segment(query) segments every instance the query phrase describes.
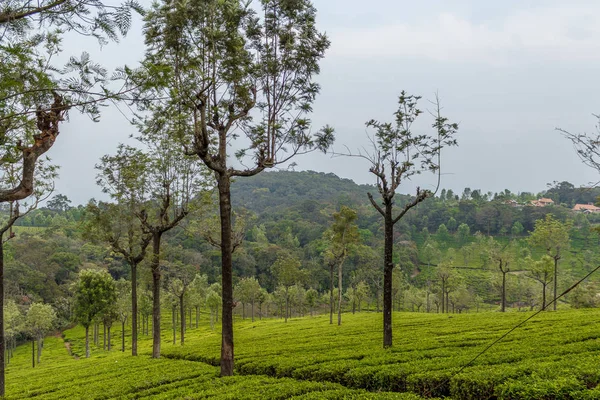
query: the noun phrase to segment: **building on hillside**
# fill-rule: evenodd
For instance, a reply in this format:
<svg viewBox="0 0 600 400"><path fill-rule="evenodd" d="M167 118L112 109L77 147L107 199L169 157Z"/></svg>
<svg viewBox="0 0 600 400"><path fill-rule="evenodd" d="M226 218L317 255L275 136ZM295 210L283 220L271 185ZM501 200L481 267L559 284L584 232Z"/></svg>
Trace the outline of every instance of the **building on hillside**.
<svg viewBox="0 0 600 400"><path fill-rule="evenodd" d="M577 204L573 207L573 211L581 212L586 213L596 213L600 212L600 207L598 207L592 204L593 203L590 203L586 204Z"/></svg>
<svg viewBox="0 0 600 400"><path fill-rule="evenodd" d="M554 201L552 199L546 198L539 198L541 199L531 201L531 204L534 206L539 207L543 207L551 205L554 205Z"/></svg>

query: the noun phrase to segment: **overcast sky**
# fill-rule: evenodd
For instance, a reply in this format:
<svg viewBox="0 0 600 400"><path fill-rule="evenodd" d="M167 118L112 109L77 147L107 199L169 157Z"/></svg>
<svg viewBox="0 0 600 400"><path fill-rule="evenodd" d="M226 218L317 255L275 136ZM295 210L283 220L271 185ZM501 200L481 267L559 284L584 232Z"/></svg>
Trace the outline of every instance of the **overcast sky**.
<svg viewBox="0 0 600 400"><path fill-rule="evenodd" d="M329 123L337 130L336 150L357 149L367 144L364 124L368 119L391 120L400 90L423 96L422 107L426 109L436 90L440 95L445 115L460 124L459 146L443 153L442 187L460 191L465 187L493 192L508 189L514 192L545 190L547 182L567 180L579 186L600 180L596 172L582 165L568 141L554 131L557 126L575 132L593 131L596 123L593 113L600 113L600 1L511 0L495 1L467 0L424 0L416 2L393 0L314 0L320 29L327 33L332 43L318 79L322 87L312 117L316 127ZM95 123L73 112L49 155L61 168L55 192L65 194L77 205L102 196L95 184L94 166L102 155L114 153L117 143L126 142L134 130L115 107L104 110L101 122ZM94 42L71 36L65 42L65 53L76 55L87 49L97 61L111 68L124 64L134 66L143 54L141 22L137 21L126 39L99 50ZM333 173L360 183L375 183L362 160L313 154L297 158L298 170L307 169ZM410 193L416 183L430 189L435 181L431 176L424 176L400 189ZM424 114L418 128L427 129L431 122Z"/></svg>

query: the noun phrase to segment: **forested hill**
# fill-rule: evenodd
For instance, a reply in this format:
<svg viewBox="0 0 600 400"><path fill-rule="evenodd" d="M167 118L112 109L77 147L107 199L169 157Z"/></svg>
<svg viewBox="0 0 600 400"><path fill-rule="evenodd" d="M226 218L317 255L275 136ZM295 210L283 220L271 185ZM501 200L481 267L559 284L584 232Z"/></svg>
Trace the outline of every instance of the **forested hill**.
<svg viewBox="0 0 600 400"><path fill-rule="evenodd" d="M292 171L267 171L252 177L246 178L238 178L232 185L232 201L235 207L242 207L257 213L261 213L270 209L284 209L299 205L307 201L339 205L340 204L354 206L368 203L367 192L377 192L376 187L369 185L359 185L349 179L340 178L332 173L323 173L311 171L296 172Z"/></svg>

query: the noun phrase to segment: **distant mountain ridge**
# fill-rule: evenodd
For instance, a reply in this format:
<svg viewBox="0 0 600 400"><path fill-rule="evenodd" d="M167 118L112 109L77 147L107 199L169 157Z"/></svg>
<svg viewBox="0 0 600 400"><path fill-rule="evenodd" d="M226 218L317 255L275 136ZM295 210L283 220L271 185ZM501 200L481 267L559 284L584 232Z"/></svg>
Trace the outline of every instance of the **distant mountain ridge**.
<svg viewBox="0 0 600 400"><path fill-rule="evenodd" d="M321 203L363 204L368 203L367 192L377 192L375 185L360 185L349 179L341 178L334 174L311 171L266 171L255 176L246 178L237 178L232 185L232 202L235 207L243 207L254 212L261 213L268 209L285 209L306 201L315 201Z"/></svg>

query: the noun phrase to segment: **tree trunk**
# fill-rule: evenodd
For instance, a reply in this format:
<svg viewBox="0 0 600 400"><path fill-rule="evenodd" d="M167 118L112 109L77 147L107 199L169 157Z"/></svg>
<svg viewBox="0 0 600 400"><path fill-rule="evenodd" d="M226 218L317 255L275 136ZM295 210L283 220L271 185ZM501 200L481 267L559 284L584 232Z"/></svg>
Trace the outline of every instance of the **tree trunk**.
<svg viewBox="0 0 600 400"><path fill-rule="evenodd" d="M131 337L132 341L132 356L137 356L138 327L138 318L137 295L137 265L134 261L131 264L131 277L132 309L132 319L131 323L132 329ZM124 332L123 334L123 352L124 350Z"/></svg>
<svg viewBox="0 0 600 400"><path fill-rule="evenodd" d="M506 306L506 272L502 271L502 285L501 304L501 312L505 312Z"/></svg>
<svg viewBox="0 0 600 400"><path fill-rule="evenodd" d="M186 321L185 314L184 301L184 297L183 293L180 297L180 307L181 319L180 324L181 322L180 333L181 338L180 343L182 345L184 345L184 340Z"/></svg>
<svg viewBox="0 0 600 400"><path fill-rule="evenodd" d="M285 294L285 322L287 323L288 318L289 300L288 291L288 287L286 287Z"/></svg>
<svg viewBox="0 0 600 400"><path fill-rule="evenodd" d="M252 301L251 304L252 321L253 323L254 321L254 301Z"/></svg>
<svg viewBox="0 0 600 400"><path fill-rule="evenodd" d="M90 356L90 351L89 334L89 325L85 327L85 342L86 354L86 358L89 358Z"/></svg>
<svg viewBox="0 0 600 400"><path fill-rule="evenodd" d="M554 258L554 276L553 289L554 295L553 310L556 311L557 309L557 282L558 264L559 258L555 257Z"/></svg>
<svg viewBox="0 0 600 400"><path fill-rule="evenodd" d="M107 348L107 340L106 335L107 337L107 328L106 324L103 323L103 350L106 350Z"/></svg>
<svg viewBox="0 0 600 400"><path fill-rule="evenodd" d="M341 324L342 314L342 300L343 286L342 279L343 259L339 262L338 269L338 326L342 325Z"/></svg>
<svg viewBox="0 0 600 400"><path fill-rule="evenodd" d="M176 318L176 307L174 304L172 307L172 321L173 345L177 344L176 343L176 323L177 325Z"/></svg>
<svg viewBox="0 0 600 400"><path fill-rule="evenodd" d="M392 346L392 308L393 306L392 290L393 254L393 231L392 208L392 204L390 200L385 206L384 231L385 229L384 246L384 280L383 289L384 293L383 308L383 347L387 348Z"/></svg>
<svg viewBox="0 0 600 400"><path fill-rule="evenodd" d="M160 358L161 335L160 328L160 320L161 316L160 303L160 280L161 276L160 269L160 246L162 233L156 231L153 235L153 253L151 269L152 269L153 287L153 315L152 333L153 341L152 358Z"/></svg>
<svg viewBox="0 0 600 400"><path fill-rule="evenodd" d="M196 330L199 326L199 306L196 306Z"/></svg>
<svg viewBox="0 0 600 400"><path fill-rule="evenodd" d="M121 337L122 341L122 352L126 351L125 350L125 328L126 320L122 320L122 333Z"/></svg>
<svg viewBox="0 0 600 400"><path fill-rule="evenodd" d="M110 330L111 332L111 326L108 326L107 329L107 336L108 334L107 343L107 348L109 352L111 349L111 335Z"/></svg>
<svg viewBox="0 0 600 400"><path fill-rule="evenodd" d="M5 394L5 336L4 313L4 267L3 244L3 234L0 234L0 361L0 398L4 398Z"/></svg>
<svg viewBox="0 0 600 400"><path fill-rule="evenodd" d="M246 303L242 302L242 319L245 319L245 304Z"/></svg>
<svg viewBox="0 0 600 400"><path fill-rule="evenodd" d="M333 324L334 300L333 300L334 280L334 265L330 263L330 324Z"/></svg>
<svg viewBox="0 0 600 400"><path fill-rule="evenodd" d="M542 283L543 290L542 291L542 308L540 309L544 310L546 306L546 284Z"/></svg>
<svg viewBox="0 0 600 400"><path fill-rule="evenodd" d="M219 195L219 203L221 227L222 285L222 333L221 356L221 376L232 376L234 369L234 345L233 322L233 290L232 267L232 253L233 249L232 242L231 200L230 179L229 174L225 171L217 174Z"/></svg>
<svg viewBox="0 0 600 400"><path fill-rule="evenodd" d="M37 338L37 364L39 365L41 361L41 356L43 345L42 346L43 340L43 336L42 338L41 336Z"/></svg>
<svg viewBox="0 0 600 400"><path fill-rule="evenodd" d="M190 306L189 311L189 326L191 327L193 326L192 319L192 309Z"/></svg>
<svg viewBox="0 0 600 400"><path fill-rule="evenodd" d="M35 341L36 340L32 339L32 367L35 368Z"/></svg>

